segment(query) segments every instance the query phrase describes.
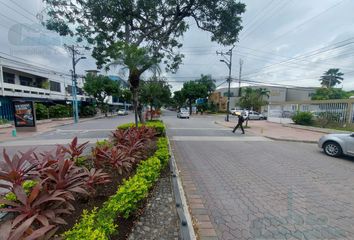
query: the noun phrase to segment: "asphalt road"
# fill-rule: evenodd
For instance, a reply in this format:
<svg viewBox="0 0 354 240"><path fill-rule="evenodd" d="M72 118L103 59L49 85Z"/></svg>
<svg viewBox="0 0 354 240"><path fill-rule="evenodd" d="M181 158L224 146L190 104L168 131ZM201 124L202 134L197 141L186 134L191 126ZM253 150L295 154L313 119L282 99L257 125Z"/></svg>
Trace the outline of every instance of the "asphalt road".
<svg viewBox="0 0 354 240"><path fill-rule="evenodd" d="M215 117L183 119L177 119L175 113L170 112L163 118L169 128L168 132L174 151L178 167L181 171L182 178L192 214L198 224L198 233L202 236L210 236L201 239L354 239L354 160L350 158L331 158L325 155L313 144L273 141L246 133L245 135L231 133L230 129L226 129L214 123ZM210 219L211 225L202 223Z"/></svg>
<svg viewBox="0 0 354 240"><path fill-rule="evenodd" d="M111 131L115 129L118 125L134 121L133 120L133 114L130 114L126 116L120 116L98 119L82 122L77 124L73 124L57 127L54 131L47 132L28 138L17 139L17 140L0 143L0 151L2 152L4 148L11 155L19 151L26 151L27 149L34 148L38 151L46 151L50 150L54 148L56 144L67 144L77 135L79 142L83 142L90 141L92 145L97 140L106 138L110 135Z"/></svg>

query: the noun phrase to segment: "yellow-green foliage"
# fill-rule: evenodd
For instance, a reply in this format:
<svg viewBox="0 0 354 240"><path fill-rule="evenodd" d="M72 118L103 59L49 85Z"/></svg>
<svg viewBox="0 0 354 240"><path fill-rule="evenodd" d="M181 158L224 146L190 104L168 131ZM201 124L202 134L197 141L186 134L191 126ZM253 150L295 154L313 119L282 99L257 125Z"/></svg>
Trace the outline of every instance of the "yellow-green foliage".
<svg viewBox="0 0 354 240"><path fill-rule="evenodd" d="M96 142L96 146L99 147L107 147L105 146L109 147L113 147L113 143L105 139L106 140L98 141Z"/></svg>
<svg viewBox="0 0 354 240"><path fill-rule="evenodd" d="M25 180L22 184L22 186L24 189L27 195L31 192L32 188L37 184L37 181L31 180ZM17 201L17 199L16 195L12 192L8 192L4 197L5 200L13 201ZM0 208L2 208L6 207L6 204L0 204Z"/></svg>
<svg viewBox="0 0 354 240"><path fill-rule="evenodd" d="M164 168L168 163L170 158L170 154L169 151L167 138L163 137L164 138L159 138L157 143L157 147L158 147L155 153L155 155L161 162Z"/></svg>
<svg viewBox="0 0 354 240"><path fill-rule="evenodd" d="M149 190L158 179L163 168L169 161L168 143L166 138L159 138L157 144L157 150L153 156L146 160L141 162L138 167L135 175L129 179L124 181L122 185L119 188L115 195L111 196L109 200L105 202L102 208L98 211L95 209L90 212L85 211L80 221L70 230L64 233L64 238L72 240L77 239L86 240L98 240L109 239L109 236L115 232L117 226L114 225L114 221L118 215L128 218L138 207L141 201L148 196Z"/></svg>
<svg viewBox="0 0 354 240"><path fill-rule="evenodd" d="M151 120L153 121L148 121L144 124L145 126L150 127L155 129L159 137L160 136L165 136L165 126L162 121L156 120ZM127 129L133 127L135 127L135 124L133 123L126 123L128 124L123 124L117 127L119 129ZM143 124L139 123L138 126L138 127L143 126Z"/></svg>
<svg viewBox="0 0 354 240"><path fill-rule="evenodd" d="M97 208L95 207L90 213L86 210L83 211L82 217L79 223L75 224L75 225L72 230L70 230L64 233L64 238L69 240L86 239L105 240L109 239L106 234L107 233L113 233L116 227L116 225L108 219L106 220L104 225L98 224L97 224L95 219L96 217L97 212Z"/></svg>

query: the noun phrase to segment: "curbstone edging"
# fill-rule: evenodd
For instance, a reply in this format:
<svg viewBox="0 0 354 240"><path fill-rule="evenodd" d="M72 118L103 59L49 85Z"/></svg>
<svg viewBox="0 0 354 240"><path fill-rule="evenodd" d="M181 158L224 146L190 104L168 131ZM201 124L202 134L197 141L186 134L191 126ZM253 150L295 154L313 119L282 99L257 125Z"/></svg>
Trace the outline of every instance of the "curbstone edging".
<svg viewBox="0 0 354 240"><path fill-rule="evenodd" d="M306 140L302 140L290 139L278 138L266 136L263 137L276 141L294 142L307 143L316 143L319 141Z"/></svg>
<svg viewBox="0 0 354 240"><path fill-rule="evenodd" d="M196 238L192 221L191 215L190 215L186 198L183 188L181 180L179 175L179 171L176 163L169 138L166 136L168 141L169 149L171 155L170 162L170 168L172 176L172 186L174 193L176 205L177 212L180 222L180 234L182 240L195 240Z"/></svg>
<svg viewBox="0 0 354 240"><path fill-rule="evenodd" d="M335 133L351 133L350 131L340 130L331 129L321 128L309 126L305 126L290 124L281 124L285 127L287 127L292 128L305 130L310 131L321 133L328 133L326 134Z"/></svg>

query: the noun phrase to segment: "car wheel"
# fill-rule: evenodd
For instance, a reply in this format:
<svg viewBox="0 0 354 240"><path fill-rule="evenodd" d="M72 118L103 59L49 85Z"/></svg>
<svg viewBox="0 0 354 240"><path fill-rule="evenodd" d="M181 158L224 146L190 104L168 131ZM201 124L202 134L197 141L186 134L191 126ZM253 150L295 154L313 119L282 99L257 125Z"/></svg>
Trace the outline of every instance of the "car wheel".
<svg viewBox="0 0 354 240"><path fill-rule="evenodd" d="M331 141L327 142L326 142L323 147L325 154L332 157L338 157L342 155L342 150L341 146L338 143Z"/></svg>

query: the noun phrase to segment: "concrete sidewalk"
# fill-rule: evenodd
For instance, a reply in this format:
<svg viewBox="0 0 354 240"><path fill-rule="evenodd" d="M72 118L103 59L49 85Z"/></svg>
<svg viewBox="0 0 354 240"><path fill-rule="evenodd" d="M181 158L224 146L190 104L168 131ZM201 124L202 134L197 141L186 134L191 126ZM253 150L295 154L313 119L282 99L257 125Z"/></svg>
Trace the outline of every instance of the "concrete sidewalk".
<svg viewBox="0 0 354 240"><path fill-rule="evenodd" d="M253 120L255 121L249 121L247 125L251 128L246 128L245 131L253 134L266 137L274 140L289 141L300 142L313 143L317 143L320 137L327 133L324 133L313 131L306 129L292 128L285 126L282 124L265 121L259 121ZM215 121L215 123L229 128L233 128L236 124L236 122Z"/></svg>

